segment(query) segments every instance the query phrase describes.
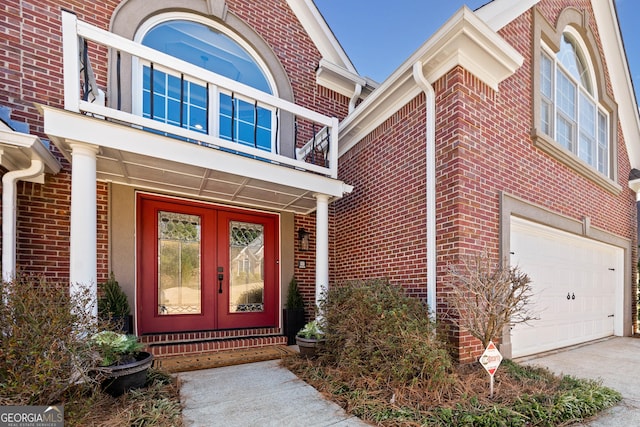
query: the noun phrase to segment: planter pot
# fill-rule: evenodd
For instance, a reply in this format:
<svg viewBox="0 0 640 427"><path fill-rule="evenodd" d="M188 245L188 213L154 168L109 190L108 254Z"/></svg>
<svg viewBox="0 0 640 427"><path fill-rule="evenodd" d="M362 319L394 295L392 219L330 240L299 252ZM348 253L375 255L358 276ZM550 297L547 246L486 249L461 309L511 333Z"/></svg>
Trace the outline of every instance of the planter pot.
<svg viewBox="0 0 640 427"><path fill-rule="evenodd" d="M317 351L319 347L323 346L326 341L325 339L306 338L298 336L296 336L296 344L298 345L299 349L301 355L307 357L314 357L317 355Z"/></svg>
<svg viewBox="0 0 640 427"><path fill-rule="evenodd" d="M296 343L296 334L305 326L304 308L298 309L283 309L283 315L284 333L287 337L287 344L292 345Z"/></svg>
<svg viewBox="0 0 640 427"><path fill-rule="evenodd" d="M144 387L146 383L147 372L153 361L153 354L146 352L140 352L135 361L125 364L102 367L97 370L106 377L102 382L102 389L107 393L115 397L119 396L131 389Z"/></svg>

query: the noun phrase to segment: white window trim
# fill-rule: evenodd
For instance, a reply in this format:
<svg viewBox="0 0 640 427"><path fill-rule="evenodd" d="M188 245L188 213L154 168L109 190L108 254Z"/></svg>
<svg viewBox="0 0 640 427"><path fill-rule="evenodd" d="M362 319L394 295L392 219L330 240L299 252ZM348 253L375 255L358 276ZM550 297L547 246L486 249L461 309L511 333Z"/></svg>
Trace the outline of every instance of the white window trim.
<svg viewBox="0 0 640 427"><path fill-rule="evenodd" d="M578 85L577 90L585 94L595 103L597 111L603 113L607 119L608 125L608 174L604 175L597 168L597 164L593 166L580 158L576 146L576 152L570 151L560 144L555 138L557 127L557 118L556 113L557 107L556 88L557 80L555 73L558 65L574 82L573 78L559 62L556 53L541 39L540 44L541 51L535 55L541 56L543 52L552 60L552 93L553 99L551 115L552 120L550 128L551 136L539 130L534 130L534 140L536 146L571 167L584 176L594 181L614 194L620 194L623 188L614 180L615 170L611 163L616 151L613 145L617 139L612 134L615 129L611 122L612 117L609 111L603 107L597 96L598 92L595 69L591 60L587 57L585 62L590 74L592 89L596 99L583 89L582 83ZM589 52L582 38L572 27L568 26L564 31L571 33L582 52ZM534 113L537 121L541 121L541 112L538 108ZM542 94L539 86L534 95L541 100ZM534 73L540 73L539 58ZM579 135L576 135L575 143L579 144ZM596 151L598 142L596 129ZM579 126L575 129L579 134Z"/></svg>

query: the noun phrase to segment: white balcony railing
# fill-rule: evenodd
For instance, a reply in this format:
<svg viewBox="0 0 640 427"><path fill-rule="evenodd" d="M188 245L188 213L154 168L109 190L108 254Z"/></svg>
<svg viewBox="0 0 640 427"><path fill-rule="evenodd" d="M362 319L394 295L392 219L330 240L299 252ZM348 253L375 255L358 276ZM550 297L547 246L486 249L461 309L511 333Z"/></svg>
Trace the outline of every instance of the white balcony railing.
<svg viewBox="0 0 640 427"><path fill-rule="evenodd" d="M64 109L85 114L176 138L176 143L190 142L244 156L248 156L275 164L310 172L337 179L337 168L338 120L315 112L282 99L265 93L212 72L78 20L76 15L63 11L62 18L64 77ZM134 67L143 64L153 64L164 71L191 81L205 82L209 94L206 107L209 124L203 132L155 120L133 112L143 109L134 105L131 112L103 105L88 58L102 57L105 52L131 56ZM222 139L219 128L219 104L216 100L219 93L230 93L258 107L272 112L271 147L260 148L239 143L228 137ZM290 155L282 155L283 138L292 139L285 142L292 147ZM292 129L284 129L280 119L285 115L293 119L287 121ZM131 81L131 88L142 88L142 83ZM131 79L142 78L142 73L133 71Z"/></svg>

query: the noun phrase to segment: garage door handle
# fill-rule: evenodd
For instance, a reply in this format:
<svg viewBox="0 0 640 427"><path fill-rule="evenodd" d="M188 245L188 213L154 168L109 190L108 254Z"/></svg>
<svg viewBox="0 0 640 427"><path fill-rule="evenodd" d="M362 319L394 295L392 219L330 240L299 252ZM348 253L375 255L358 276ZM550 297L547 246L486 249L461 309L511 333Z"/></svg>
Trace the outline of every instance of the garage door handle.
<svg viewBox="0 0 640 427"><path fill-rule="evenodd" d="M569 293L568 291L567 296L567 300L575 300L575 294L573 293Z"/></svg>
<svg viewBox="0 0 640 427"><path fill-rule="evenodd" d="M612 314L607 316L608 318L612 318L616 315Z"/></svg>
<svg viewBox="0 0 640 427"><path fill-rule="evenodd" d="M571 298L569 291L567 294L567 298L566 296L567 300L568 300L572 299Z"/></svg>
<svg viewBox="0 0 640 427"><path fill-rule="evenodd" d="M573 292L571 298L573 300L575 300L575 295Z"/></svg>

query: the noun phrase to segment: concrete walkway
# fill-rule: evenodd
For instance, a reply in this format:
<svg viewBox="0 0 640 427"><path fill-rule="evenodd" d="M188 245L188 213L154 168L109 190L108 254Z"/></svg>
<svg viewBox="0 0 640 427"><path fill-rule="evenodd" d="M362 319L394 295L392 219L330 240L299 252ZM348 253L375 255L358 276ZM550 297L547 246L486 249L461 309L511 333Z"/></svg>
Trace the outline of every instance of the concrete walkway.
<svg viewBox="0 0 640 427"><path fill-rule="evenodd" d="M315 389L301 380L288 370L279 366L279 360L187 372L178 374L181 384L180 394L183 405L183 419L185 427L238 426L272 426L276 427L293 426L314 426L318 427L333 426L343 427L352 426L368 426L356 417L348 416L340 406L326 399Z"/></svg>
<svg viewBox="0 0 640 427"><path fill-rule="evenodd" d="M313 426L364 426L368 425L357 418L346 414L338 405L326 399L317 391L286 369L279 366L279 360L262 362L182 373L178 374L181 384L181 399L184 406L183 419L186 427L193 426ZM552 372L583 378L600 379L603 384L622 393L624 399L621 404L603 413L597 418L581 425L591 427L640 426L640 380L637 374L640 357L640 339L615 337L596 342L531 358L517 360L521 363L548 367Z"/></svg>
<svg viewBox="0 0 640 427"><path fill-rule="evenodd" d="M575 377L601 380L602 384L616 390L622 394L623 400L621 404L602 413L597 418L581 425L591 427L611 427L634 426L640 425L640 379L638 375L640 358L640 339L627 337L614 337L608 339L537 357L524 360L516 360L521 363L546 367L558 374L570 375Z"/></svg>

